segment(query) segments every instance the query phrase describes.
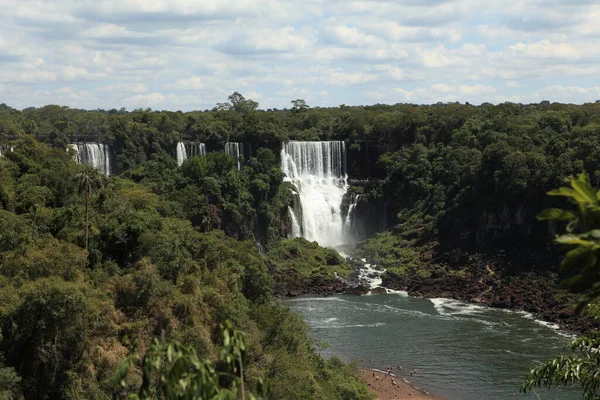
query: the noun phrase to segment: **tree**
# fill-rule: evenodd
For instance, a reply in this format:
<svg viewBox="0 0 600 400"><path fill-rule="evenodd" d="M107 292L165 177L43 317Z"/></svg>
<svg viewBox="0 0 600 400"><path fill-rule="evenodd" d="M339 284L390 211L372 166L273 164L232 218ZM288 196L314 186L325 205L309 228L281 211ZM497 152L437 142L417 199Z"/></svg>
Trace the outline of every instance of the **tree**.
<svg viewBox="0 0 600 400"><path fill-rule="evenodd" d="M587 174L583 173L571 180L571 187L564 187L548 192L549 195L566 197L578 207L576 211L554 208L546 209L538 215L538 220L569 221L566 229L567 233L556 236L556 243L572 248L561 261L561 269L572 275L563 284L575 292L584 292L576 307L576 311L580 312L591 303L600 297L600 192L592 189ZM588 336L580 336L572 341L570 347L576 355L560 356L531 369L521 389L524 392L540 386L550 387L562 385L569 386L580 384L583 389L585 399L600 399L600 332L594 332Z"/></svg>
<svg viewBox="0 0 600 400"><path fill-rule="evenodd" d="M301 99L295 99L297 100L292 100L291 102L293 106L291 110L292 113L298 113L307 111L311 108L310 107L306 102L305 100Z"/></svg>
<svg viewBox="0 0 600 400"><path fill-rule="evenodd" d="M102 184L102 178L98 172L93 168L86 165L83 171L75 176L78 183L79 193L85 195L85 249L89 251L89 210L92 193L94 189Z"/></svg>
<svg viewBox="0 0 600 400"><path fill-rule="evenodd" d="M524 393L536 387L544 386L549 388L555 386L573 386L577 384L581 385L584 399L589 400L596 400L600 399L599 385L600 381L598 375L600 371L600 333L597 332L589 336L581 336L571 341L570 348L576 355L560 356L554 359L548 361L532 369L529 373L522 387Z"/></svg>
<svg viewBox="0 0 600 400"><path fill-rule="evenodd" d="M106 312L95 293L83 282L66 282L58 277L40 279L28 283L17 289L17 297L5 296L12 300L0 307L0 328L3 332L0 347L6 358L6 364L12 366L22 379L23 383L22 387L26 399L50 399L67 398L65 391L69 380L73 376L77 364L90 344L90 340L102 324L101 315ZM14 293L14 289L4 286L2 290Z"/></svg>
<svg viewBox="0 0 600 400"><path fill-rule="evenodd" d="M129 395L129 400L145 400L154 398L152 380L158 374L157 387L166 400L236 400L238 396L238 384L240 388L240 398L244 400L246 395L244 384L244 365L247 361L246 353L247 347L242 333L234 329L230 323L226 322L221 328L223 345L219 355L218 363L225 366L226 371L220 371L216 365L209 360L201 360L194 348L185 346L176 341L162 343L155 338L142 359L141 367L142 371L142 382L137 394ZM130 369L134 366L139 355L137 351L137 345L134 343L133 350L120 365L115 376L115 382L123 387L127 387L126 378ZM260 378L257 390L257 396L249 395L251 399L258 399L267 398L270 388ZM234 378L230 387L223 387L222 381L226 382Z"/></svg>
<svg viewBox="0 0 600 400"><path fill-rule="evenodd" d="M47 187L39 184L39 177L32 174L27 174L22 176L17 187L17 199L18 209L28 212L32 223L32 231L31 238L34 239L41 225L39 223L40 211L45 209L45 207L52 195L51 190Z"/></svg>

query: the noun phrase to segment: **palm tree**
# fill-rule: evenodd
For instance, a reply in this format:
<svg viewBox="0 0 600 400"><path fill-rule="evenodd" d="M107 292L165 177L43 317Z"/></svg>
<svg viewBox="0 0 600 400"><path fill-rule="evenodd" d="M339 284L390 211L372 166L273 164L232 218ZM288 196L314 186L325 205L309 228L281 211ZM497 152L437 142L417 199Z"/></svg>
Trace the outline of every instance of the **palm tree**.
<svg viewBox="0 0 600 400"><path fill-rule="evenodd" d="M93 168L89 166L85 166L83 171L76 175L75 178L78 181L79 193L85 195L85 223L86 227L85 242L85 249L88 250L89 246L89 214L90 202L93 190L97 187L102 185L102 176Z"/></svg>

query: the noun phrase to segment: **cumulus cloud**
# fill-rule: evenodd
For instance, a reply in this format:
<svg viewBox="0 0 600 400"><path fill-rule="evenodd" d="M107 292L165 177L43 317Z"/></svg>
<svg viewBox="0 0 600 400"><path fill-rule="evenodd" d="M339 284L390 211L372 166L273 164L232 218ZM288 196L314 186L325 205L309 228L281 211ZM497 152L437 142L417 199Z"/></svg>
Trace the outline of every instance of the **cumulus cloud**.
<svg viewBox="0 0 600 400"><path fill-rule="evenodd" d="M434 103L440 101L498 102L565 101L578 103L600 99L596 82L600 69L600 4L592 0L533 0L528 2L468 0L306 0L300 3L290 0L134 0L78 1L56 0L39 2L0 0L0 88L4 102L19 108L55 103L87 108L152 107L189 110L210 108L236 90L265 107L287 108L292 98L304 98L313 106L378 102Z"/></svg>

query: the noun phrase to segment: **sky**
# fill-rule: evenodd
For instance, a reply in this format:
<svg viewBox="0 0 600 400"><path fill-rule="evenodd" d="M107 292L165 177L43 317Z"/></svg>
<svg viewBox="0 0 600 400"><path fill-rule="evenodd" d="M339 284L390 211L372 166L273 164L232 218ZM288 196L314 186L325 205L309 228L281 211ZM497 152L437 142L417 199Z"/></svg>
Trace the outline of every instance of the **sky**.
<svg viewBox="0 0 600 400"><path fill-rule="evenodd" d="M16 108L57 104L78 108L147 108L185 111L212 108L235 91L258 102L261 109L290 107L290 101L301 97L311 106L324 106L409 103L424 104L454 101L473 104L552 101L578 103L600 100L600 1L596 0L265 0L52 0L43 1L0 0L0 101Z"/></svg>

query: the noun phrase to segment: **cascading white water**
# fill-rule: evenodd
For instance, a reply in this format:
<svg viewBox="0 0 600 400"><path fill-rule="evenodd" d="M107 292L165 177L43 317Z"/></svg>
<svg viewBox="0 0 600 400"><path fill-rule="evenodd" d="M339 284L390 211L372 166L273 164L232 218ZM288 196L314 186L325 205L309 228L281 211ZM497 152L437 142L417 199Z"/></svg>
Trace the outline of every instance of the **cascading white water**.
<svg viewBox="0 0 600 400"><path fill-rule="evenodd" d="M236 160L237 164L237 168L239 171L241 167L240 150L240 143L238 142L229 142L225 144L225 152L231 156Z"/></svg>
<svg viewBox="0 0 600 400"><path fill-rule="evenodd" d="M204 143L198 142L178 142L177 144L176 153L177 165L181 166L185 160L189 157L200 156L206 156L206 148Z"/></svg>
<svg viewBox="0 0 600 400"><path fill-rule="evenodd" d="M355 234L356 230L355 217L356 208L359 200L360 200L360 195L355 193L352 197L352 201L349 206L345 222L345 228L346 232L349 237L353 237L355 240L357 235Z"/></svg>
<svg viewBox="0 0 600 400"><path fill-rule="evenodd" d="M290 236L292 238L300 237L301 235L301 229L300 225L292 208L288 206L288 210L292 224L292 228Z"/></svg>
<svg viewBox="0 0 600 400"><path fill-rule="evenodd" d="M286 179L294 184L298 190L302 215L293 217L301 221L298 225L302 232L302 236L308 240L316 241L323 246L332 247L348 243L349 239L345 229L341 209L343 197L347 189L346 160L345 143L340 141L316 142L301 142L291 141L283 146L281 153L281 168L286 175Z"/></svg>
<svg viewBox="0 0 600 400"><path fill-rule="evenodd" d="M176 153L177 165L180 167L187 158L187 153L185 148L185 144L182 142L178 142L177 144Z"/></svg>
<svg viewBox="0 0 600 400"><path fill-rule="evenodd" d="M84 143L80 144L69 144L67 149L73 149L75 152L75 160L77 163L90 165L94 168L102 172L106 175L110 175L111 166L110 165L110 159L109 146L104 144L92 143Z"/></svg>

